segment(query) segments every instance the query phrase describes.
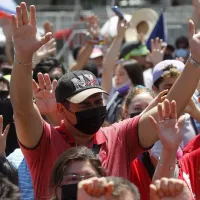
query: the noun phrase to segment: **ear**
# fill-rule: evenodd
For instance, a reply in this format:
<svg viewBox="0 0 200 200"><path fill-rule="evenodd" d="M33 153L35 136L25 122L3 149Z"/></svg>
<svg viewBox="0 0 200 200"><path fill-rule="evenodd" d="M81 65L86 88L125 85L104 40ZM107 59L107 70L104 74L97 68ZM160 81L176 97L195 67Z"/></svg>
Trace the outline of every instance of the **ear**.
<svg viewBox="0 0 200 200"><path fill-rule="evenodd" d="M66 115L66 111L64 106L60 103L57 104L57 108L59 115L61 115L64 119Z"/></svg>

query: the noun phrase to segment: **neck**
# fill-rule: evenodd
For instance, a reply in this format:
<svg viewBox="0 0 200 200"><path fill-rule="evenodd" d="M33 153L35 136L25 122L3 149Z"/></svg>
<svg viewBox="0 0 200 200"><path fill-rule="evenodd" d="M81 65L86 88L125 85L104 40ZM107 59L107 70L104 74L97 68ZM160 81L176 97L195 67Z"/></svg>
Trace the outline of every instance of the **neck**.
<svg viewBox="0 0 200 200"><path fill-rule="evenodd" d="M93 137L93 135L87 135L83 133L78 130L71 124L65 119L64 121L65 127L68 133L74 138L76 145L85 145L87 146L89 144Z"/></svg>

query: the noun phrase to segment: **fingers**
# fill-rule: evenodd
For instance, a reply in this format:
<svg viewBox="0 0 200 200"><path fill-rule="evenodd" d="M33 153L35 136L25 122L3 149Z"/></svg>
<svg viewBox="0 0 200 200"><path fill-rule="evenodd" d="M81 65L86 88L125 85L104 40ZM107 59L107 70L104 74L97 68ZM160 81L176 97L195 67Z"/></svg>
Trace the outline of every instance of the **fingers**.
<svg viewBox="0 0 200 200"><path fill-rule="evenodd" d="M0 134L2 134L3 124L3 118L1 114L0 116Z"/></svg>
<svg viewBox="0 0 200 200"><path fill-rule="evenodd" d="M46 89L45 88L45 82L44 77L42 73L38 73L38 78L39 88L42 90Z"/></svg>
<svg viewBox="0 0 200 200"><path fill-rule="evenodd" d="M53 91L55 92L57 85L58 80L57 82L57 80L53 80L52 84L53 86Z"/></svg>
<svg viewBox="0 0 200 200"><path fill-rule="evenodd" d="M48 74L44 74L44 76L45 86L47 90L51 90L52 88L51 82L50 78Z"/></svg>
<svg viewBox="0 0 200 200"><path fill-rule="evenodd" d="M3 129L3 117L4 116L0 115L0 136L8 137L7 136L9 131L10 125L8 124L5 129L6 130L2 131Z"/></svg>
<svg viewBox="0 0 200 200"><path fill-rule="evenodd" d="M195 25L193 21L191 20L189 20L188 29L188 33L189 39L190 41L195 33Z"/></svg>
<svg viewBox="0 0 200 200"><path fill-rule="evenodd" d="M173 100L171 103L171 112L170 117L173 119L177 119L177 109L176 102Z"/></svg>
<svg viewBox="0 0 200 200"><path fill-rule="evenodd" d="M157 107L158 121L159 122L163 122L164 121L163 110L162 105L160 102Z"/></svg>
<svg viewBox="0 0 200 200"><path fill-rule="evenodd" d="M36 9L34 5L31 5L30 8L30 24L34 26L36 26L37 21L36 18Z"/></svg>
<svg viewBox="0 0 200 200"><path fill-rule="evenodd" d="M168 99L165 99L164 102L164 119L170 119L171 112L170 103Z"/></svg>
<svg viewBox="0 0 200 200"><path fill-rule="evenodd" d="M25 2L23 2L20 4L21 10L23 23L24 25L28 25L29 22L28 15L27 7Z"/></svg>
<svg viewBox="0 0 200 200"><path fill-rule="evenodd" d="M10 124L8 124L5 129L3 133L3 135L6 139L10 128Z"/></svg>
<svg viewBox="0 0 200 200"><path fill-rule="evenodd" d="M157 190L155 185L153 184L151 184L150 187L150 200L160 200L160 199L157 194Z"/></svg>
<svg viewBox="0 0 200 200"><path fill-rule="evenodd" d="M185 120L185 115L182 115L178 120L177 125L180 131L184 126Z"/></svg>
<svg viewBox="0 0 200 200"><path fill-rule="evenodd" d="M12 15L11 20L12 27L12 31L15 32L17 28L17 20L15 15Z"/></svg>
<svg viewBox="0 0 200 200"><path fill-rule="evenodd" d="M168 90L169 89L165 90L159 93L157 97L156 97L159 103L160 102L164 102L162 101L166 98L166 94L168 93ZM163 98L164 96L165 98Z"/></svg>
<svg viewBox="0 0 200 200"><path fill-rule="evenodd" d="M20 6L17 6L16 9L17 23L18 27L21 27L23 24L22 15Z"/></svg>
<svg viewBox="0 0 200 200"><path fill-rule="evenodd" d="M41 46L47 43L52 37L52 33L50 32L46 34L44 34L46 35L42 37L40 41L41 45Z"/></svg>
<svg viewBox="0 0 200 200"><path fill-rule="evenodd" d="M38 92L40 88L39 87L35 80L33 78L32 80L33 92L36 93Z"/></svg>

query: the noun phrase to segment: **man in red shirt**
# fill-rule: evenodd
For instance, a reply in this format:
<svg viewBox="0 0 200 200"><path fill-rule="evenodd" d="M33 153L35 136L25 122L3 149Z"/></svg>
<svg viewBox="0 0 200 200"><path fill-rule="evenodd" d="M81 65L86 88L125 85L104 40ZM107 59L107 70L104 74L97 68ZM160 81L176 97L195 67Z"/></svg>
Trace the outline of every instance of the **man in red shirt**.
<svg viewBox="0 0 200 200"><path fill-rule="evenodd" d="M13 107L16 128L19 141L30 170L33 181L36 199L48 199L48 191L49 177L54 163L61 153L72 146L81 145L87 146L98 154L103 166L107 169L109 175L118 176L125 178L129 178L130 165L133 160L145 150L150 148L158 139L158 138L148 118L149 114L156 118L157 109L155 108L140 117L129 119L102 129L100 128L105 118L106 110L103 104L102 94L104 91L100 88L94 75L86 71L77 71L66 74L60 80L56 90L57 110L64 120L59 128L54 128L43 120L36 106L33 102L32 83L32 59L35 52L51 38L51 33L47 33L44 37L40 38L36 37L36 14L34 6L30 6L30 19L28 16L27 8L25 3L21 3L16 9L17 17L12 16L13 39L15 50L15 57L11 80L11 99ZM187 63L185 69L172 89L168 94L167 98L171 101L176 99L178 115L182 112L192 95L197 85L200 75L200 70L194 66L194 59L200 59L198 53L200 50L199 39L195 34L193 22L190 22L190 36L191 48L193 59ZM51 91L51 83L47 76L43 75L46 83L39 88L46 91L43 95L48 95ZM50 102L43 102L44 107ZM169 112L169 110L167 106L165 112ZM49 101L54 100L53 96ZM166 133L165 138L169 137Z"/></svg>

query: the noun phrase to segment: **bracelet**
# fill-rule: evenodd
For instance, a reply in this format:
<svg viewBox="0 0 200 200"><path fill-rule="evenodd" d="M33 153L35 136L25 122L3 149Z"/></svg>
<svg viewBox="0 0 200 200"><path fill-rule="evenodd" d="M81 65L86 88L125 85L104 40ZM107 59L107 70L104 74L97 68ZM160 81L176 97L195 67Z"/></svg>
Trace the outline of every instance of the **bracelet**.
<svg viewBox="0 0 200 200"><path fill-rule="evenodd" d="M191 54L190 55L188 58L188 61L197 68L200 68L200 63L199 63L193 58Z"/></svg>
<svg viewBox="0 0 200 200"><path fill-rule="evenodd" d="M19 61L15 59L14 58L14 62L16 62L16 64L22 65L26 66L31 65L33 64L33 60L31 63L22 63Z"/></svg>

